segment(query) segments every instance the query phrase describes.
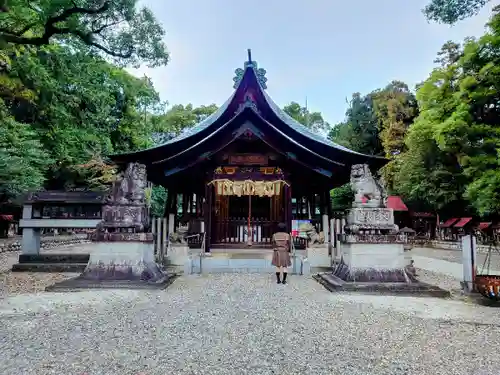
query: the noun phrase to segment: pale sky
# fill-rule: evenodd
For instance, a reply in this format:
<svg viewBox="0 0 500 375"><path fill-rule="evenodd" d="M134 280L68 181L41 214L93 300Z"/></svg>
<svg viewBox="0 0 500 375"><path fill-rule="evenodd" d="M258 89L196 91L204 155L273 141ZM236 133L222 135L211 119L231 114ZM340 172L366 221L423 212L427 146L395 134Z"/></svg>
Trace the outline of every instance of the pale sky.
<svg viewBox="0 0 500 375"><path fill-rule="evenodd" d="M396 79L404 81L412 87L426 78L432 69L436 53L447 40L461 41L467 36L480 36L491 13L491 6L484 9L481 14L451 27L427 22L420 11L429 0L310 0L306 1L262 0L245 1L231 0L143 0L142 3L152 9L166 31L165 41L171 53L171 61L168 66L154 69L141 68L132 72L139 76L146 74L151 78L162 99L172 104L221 105L232 93L234 70L241 67L247 58L247 47L252 49L252 59L258 62L259 67L267 70L267 91L276 103L282 106L292 101L305 103L306 97L310 111L320 111L325 119L332 124L342 121L347 107L346 100L354 92L367 93Z"/></svg>

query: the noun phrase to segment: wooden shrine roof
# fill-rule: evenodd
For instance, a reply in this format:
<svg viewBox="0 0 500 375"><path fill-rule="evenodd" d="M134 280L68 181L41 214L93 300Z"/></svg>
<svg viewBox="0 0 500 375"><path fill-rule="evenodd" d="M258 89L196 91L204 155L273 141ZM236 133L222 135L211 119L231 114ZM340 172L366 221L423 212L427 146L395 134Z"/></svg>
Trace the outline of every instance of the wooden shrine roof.
<svg viewBox="0 0 500 375"><path fill-rule="evenodd" d="M176 137L152 148L131 153L111 155L110 157L115 163L139 162L152 166L156 172L162 171L171 175L186 169L203 160L234 140L248 130L273 148L281 148L281 152L303 166L324 175L329 175L342 169L342 178L344 179L352 164L366 164L378 169L387 163L387 159L381 157L366 155L350 150L327 139L312 131L289 116L275 103L265 91L267 87L264 69L258 68L258 64L252 60L249 51L249 59L245 64L244 69L237 69L234 86L235 90L228 100L214 113L195 126L188 129Z"/></svg>

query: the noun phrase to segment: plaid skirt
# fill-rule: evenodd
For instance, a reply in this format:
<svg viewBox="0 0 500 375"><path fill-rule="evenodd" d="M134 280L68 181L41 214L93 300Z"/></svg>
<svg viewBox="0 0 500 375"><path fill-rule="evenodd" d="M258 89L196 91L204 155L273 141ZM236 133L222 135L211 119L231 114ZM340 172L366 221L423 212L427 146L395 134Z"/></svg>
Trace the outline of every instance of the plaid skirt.
<svg viewBox="0 0 500 375"><path fill-rule="evenodd" d="M290 267L291 265L291 260L290 253L286 250L274 250L272 260L272 265L276 267Z"/></svg>

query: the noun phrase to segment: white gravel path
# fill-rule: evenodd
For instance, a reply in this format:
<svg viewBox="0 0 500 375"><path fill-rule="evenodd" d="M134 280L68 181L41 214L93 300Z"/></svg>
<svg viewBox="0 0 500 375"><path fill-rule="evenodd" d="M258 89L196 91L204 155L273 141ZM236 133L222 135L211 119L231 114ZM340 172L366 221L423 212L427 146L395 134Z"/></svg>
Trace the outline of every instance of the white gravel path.
<svg viewBox="0 0 500 375"><path fill-rule="evenodd" d="M162 374L286 374L345 374L494 375L500 373L500 359L494 350L500 345L500 318L497 310L450 300L405 297L367 296L329 293L310 278L291 276L289 285L275 285L273 275L237 274L180 277L168 290L155 292L133 291L90 291L68 294L19 295L3 300L0 309L0 374L46 374L69 375L85 373L91 375Z"/></svg>

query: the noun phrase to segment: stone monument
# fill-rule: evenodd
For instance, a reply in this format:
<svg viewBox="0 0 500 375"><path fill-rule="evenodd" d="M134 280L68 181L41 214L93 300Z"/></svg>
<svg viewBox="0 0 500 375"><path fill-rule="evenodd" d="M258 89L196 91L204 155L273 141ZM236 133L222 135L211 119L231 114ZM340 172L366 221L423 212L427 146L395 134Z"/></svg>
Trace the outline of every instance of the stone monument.
<svg viewBox="0 0 500 375"><path fill-rule="evenodd" d="M341 261L333 273L345 281L356 281L361 282L372 281L409 282L411 277L405 270L407 266L404 251L404 236L398 235L399 228L394 222L394 215L393 210L387 207L387 194L383 183L375 178L367 165L359 164L352 166L350 183L355 193L355 198L346 220L345 235L341 242Z"/></svg>
<svg viewBox="0 0 500 375"><path fill-rule="evenodd" d="M86 268L81 275L76 278L55 285L54 289L99 287L116 288L163 288L170 283L172 276L165 273L155 261L154 252L154 237L152 233L146 231L149 225L145 195L145 189L147 184L146 175L146 167L138 163L130 163L125 170L114 183L109 194L105 199L102 211L102 220L91 237L94 246Z"/></svg>
<svg viewBox="0 0 500 375"><path fill-rule="evenodd" d="M317 274L314 278L331 291L338 290L368 292L389 292L427 294L434 296L448 296L449 292L417 280L414 272L410 272L413 264L405 255L404 247L406 242L405 234L398 234L399 228L395 225L393 209L387 208L387 196L383 181L376 180L367 165L358 164L351 167L351 186L355 193L355 199L346 217L345 233L340 241L340 262L334 264L331 272Z"/></svg>

